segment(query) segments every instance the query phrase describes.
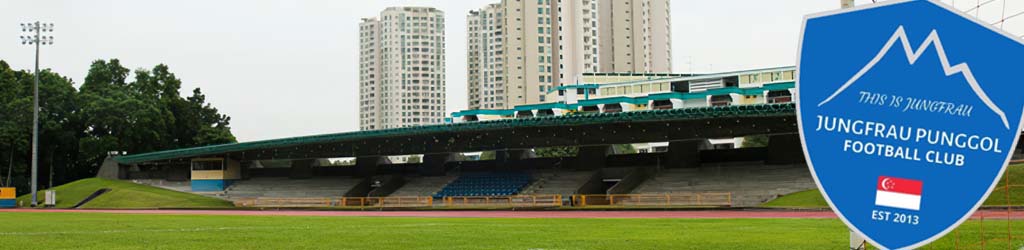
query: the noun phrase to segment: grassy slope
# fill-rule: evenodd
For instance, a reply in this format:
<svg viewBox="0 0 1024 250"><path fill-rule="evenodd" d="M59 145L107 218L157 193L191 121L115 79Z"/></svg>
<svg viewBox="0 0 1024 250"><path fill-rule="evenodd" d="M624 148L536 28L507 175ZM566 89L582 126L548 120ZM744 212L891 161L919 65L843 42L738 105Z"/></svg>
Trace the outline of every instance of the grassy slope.
<svg viewBox="0 0 1024 250"><path fill-rule="evenodd" d="M820 192L816 189L812 189L795 193L789 194L763 204L762 207L794 208L825 208L829 207Z"/></svg>
<svg viewBox="0 0 1024 250"><path fill-rule="evenodd" d="M1005 189L1006 182L1008 177L1011 187L1009 200L1009 204L1016 205L1024 205L1024 164L1009 165L1007 174L1001 179L996 188L984 204L987 206L1000 206L1008 204ZM827 208L828 206L824 199L818 190L814 189L790 194L771 201L761 206L768 207L799 208Z"/></svg>
<svg viewBox="0 0 1024 250"><path fill-rule="evenodd" d="M101 188L110 188L111 191L98 197L84 206L82 208L158 208L162 207L185 208L197 208L206 207L211 208L232 207L231 203L223 200L192 194L163 189L124 181L95 178L90 178L77 181L56 187L58 200L57 207L62 208L69 208ZM28 204L30 199L28 194L18 198L19 203ZM40 192L40 199L42 199L42 192Z"/></svg>
<svg viewBox="0 0 1024 250"><path fill-rule="evenodd" d="M156 215L93 214L73 213L0 213L0 232L5 232L3 236L4 248L13 249L326 249L612 249L784 249L796 250L839 249L848 244L848 229L837 219L497 219L475 218L376 218L342 217L252 216ZM952 249L955 237L959 234L961 246L978 242L980 238L978 221L970 221L961 227L960 231L921 249ZM988 240L1005 239L1006 222L984 222ZM989 249L1007 249L1006 242L989 242ZM1012 221L1015 231L1024 230L1024 221Z"/></svg>

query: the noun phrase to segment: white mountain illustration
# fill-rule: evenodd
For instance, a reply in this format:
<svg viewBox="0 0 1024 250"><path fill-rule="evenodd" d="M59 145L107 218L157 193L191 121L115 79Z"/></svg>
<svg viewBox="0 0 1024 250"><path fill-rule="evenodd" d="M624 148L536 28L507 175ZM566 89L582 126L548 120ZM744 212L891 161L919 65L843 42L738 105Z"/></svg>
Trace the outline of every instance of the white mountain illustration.
<svg viewBox="0 0 1024 250"><path fill-rule="evenodd" d="M820 107L829 102L853 84L861 77L872 69L887 53L897 41L901 42L908 61L912 66L919 59L929 46L934 45L937 54L939 58L944 71L947 77L959 73L963 75L970 87L977 96L984 104L1001 118L1004 125L1008 130L1010 128L1005 113L997 106L992 101L982 89L975 79L970 68L966 62L951 66L948 60L939 36L936 30L932 30L922 44L914 52L903 26L899 26L895 32L884 46L873 59L829 97L817 105Z"/></svg>

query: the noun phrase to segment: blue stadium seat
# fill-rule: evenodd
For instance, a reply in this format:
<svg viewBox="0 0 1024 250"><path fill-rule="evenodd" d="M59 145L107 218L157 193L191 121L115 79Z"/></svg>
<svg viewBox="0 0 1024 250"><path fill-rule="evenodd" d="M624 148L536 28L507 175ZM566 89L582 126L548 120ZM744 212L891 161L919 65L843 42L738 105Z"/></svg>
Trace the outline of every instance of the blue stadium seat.
<svg viewBox="0 0 1024 250"><path fill-rule="evenodd" d="M520 172L476 172L472 173L465 173L435 194L434 198L439 198L455 196L507 196L516 194L531 182L531 178L528 173Z"/></svg>

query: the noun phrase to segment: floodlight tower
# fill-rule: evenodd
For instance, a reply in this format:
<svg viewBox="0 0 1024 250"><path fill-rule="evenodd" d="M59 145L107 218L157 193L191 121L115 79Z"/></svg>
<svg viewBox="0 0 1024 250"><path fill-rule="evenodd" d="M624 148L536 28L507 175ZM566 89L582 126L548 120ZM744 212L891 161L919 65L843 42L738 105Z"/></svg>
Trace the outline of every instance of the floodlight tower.
<svg viewBox="0 0 1024 250"><path fill-rule="evenodd" d="M33 93L33 98L34 102L33 109L33 133L32 146L31 179L31 206L34 207L38 204L37 194L38 180L38 148L39 126L39 55L41 45L52 45L54 40L53 36L47 36L41 35L45 32L53 32L53 23L42 23L37 21L33 23L22 23L21 28L24 35L20 36L23 45L35 45L35 67Z"/></svg>

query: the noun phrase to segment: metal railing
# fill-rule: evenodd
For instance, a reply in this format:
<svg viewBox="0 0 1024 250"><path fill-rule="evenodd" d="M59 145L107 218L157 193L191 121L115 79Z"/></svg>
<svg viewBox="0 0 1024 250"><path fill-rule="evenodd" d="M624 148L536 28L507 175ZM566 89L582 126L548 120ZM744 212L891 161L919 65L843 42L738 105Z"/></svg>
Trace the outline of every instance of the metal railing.
<svg viewBox="0 0 1024 250"><path fill-rule="evenodd" d="M453 208L469 208L476 207L485 208L563 207L563 199L562 195L517 195L513 196L482 196L444 197L441 204L434 204L434 197L420 196L394 197L337 197L315 198L256 198L239 200L235 201L235 205L241 207L326 207L355 208L405 208L428 207ZM603 195L575 195L571 197L571 206L580 207L593 207L597 206L614 207L732 207L732 194L727 192L716 192L714 193L681 193L659 194L625 194Z"/></svg>
<svg viewBox="0 0 1024 250"><path fill-rule="evenodd" d="M357 208L402 208L429 207L433 206L433 197L407 196L409 197L334 197L312 198L259 198L243 199L235 201L235 205L241 207L334 207Z"/></svg>
<svg viewBox="0 0 1024 250"><path fill-rule="evenodd" d="M561 195L517 195L515 196L481 197L471 196L473 197L444 197L444 206L449 207L561 207L563 203Z"/></svg>
<svg viewBox="0 0 1024 250"><path fill-rule="evenodd" d="M573 195L573 206L579 207L596 206L625 207L728 207L732 206L732 194L728 192L716 192L712 193L680 193L658 194L624 194L602 195Z"/></svg>
<svg viewBox="0 0 1024 250"><path fill-rule="evenodd" d="M369 207L392 208L433 207L433 197L407 196L403 196L401 197L343 197L339 199L338 207Z"/></svg>
<svg viewBox="0 0 1024 250"><path fill-rule="evenodd" d="M331 207L334 203L334 199L329 197L317 198L262 198L241 199L234 202L235 206L242 207Z"/></svg>

